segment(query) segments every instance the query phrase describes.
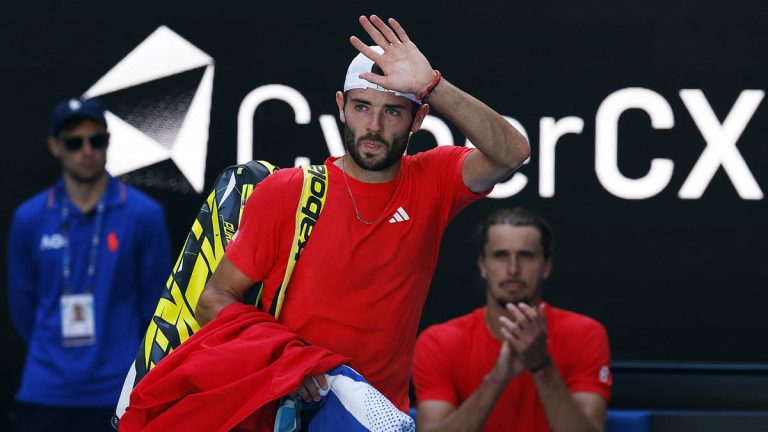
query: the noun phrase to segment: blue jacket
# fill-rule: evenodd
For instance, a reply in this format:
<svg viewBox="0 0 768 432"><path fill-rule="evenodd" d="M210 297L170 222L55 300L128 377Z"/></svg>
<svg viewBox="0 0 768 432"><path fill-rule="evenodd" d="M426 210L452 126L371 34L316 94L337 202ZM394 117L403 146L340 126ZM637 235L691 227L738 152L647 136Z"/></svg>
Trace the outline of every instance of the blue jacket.
<svg viewBox="0 0 768 432"><path fill-rule="evenodd" d="M28 347L24 371L16 399L23 402L66 407L111 407L116 403L126 372L130 366L171 268L169 240L162 207L143 193L111 177L104 194L104 210L93 291L94 299L95 344L83 347L63 347L60 308L63 281L62 270L63 243L61 206L64 189L62 178L51 188L36 195L18 207L15 213L9 237L8 256L9 302L11 318L14 326ZM69 231L73 293L84 292L91 242L94 231L95 211L83 214L69 202Z"/></svg>

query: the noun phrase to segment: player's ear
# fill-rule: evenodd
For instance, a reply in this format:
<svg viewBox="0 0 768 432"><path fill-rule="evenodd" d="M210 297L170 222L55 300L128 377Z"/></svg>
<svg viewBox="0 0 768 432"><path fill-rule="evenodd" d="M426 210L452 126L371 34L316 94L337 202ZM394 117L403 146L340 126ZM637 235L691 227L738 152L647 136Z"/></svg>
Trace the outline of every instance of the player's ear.
<svg viewBox="0 0 768 432"><path fill-rule="evenodd" d="M341 123L345 123L344 107L345 105L344 96L342 92L337 90L335 99L339 110L339 116Z"/></svg>
<svg viewBox="0 0 768 432"><path fill-rule="evenodd" d="M485 257L480 255L477 259L477 263L480 274L483 279L487 279L487 273L485 263Z"/></svg>
<svg viewBox="0 0 768 432"><path fill-rule="evenodd" d="M550 275L552 270L553 262L552 258L551 256L546 259L545 265L544 272L543 276L545 280L549 278Z"/></svg>
<svg viewBox="0 0 768 432"><path fill-rule="evenodd" d="M429 104L422 104L417 110L414 116L414 120L411 127L411 134L419 131L424 120L429 112Z"/></svg>

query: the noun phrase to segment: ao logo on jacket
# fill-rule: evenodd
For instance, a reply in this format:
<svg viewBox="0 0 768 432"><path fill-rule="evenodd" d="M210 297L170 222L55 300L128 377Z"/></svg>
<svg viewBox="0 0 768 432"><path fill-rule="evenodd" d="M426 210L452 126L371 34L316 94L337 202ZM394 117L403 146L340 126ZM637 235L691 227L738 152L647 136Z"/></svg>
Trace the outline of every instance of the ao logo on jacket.
<svg viewBox="0 0 768 432"><path fill-rule="evenodd" d="M66 240L62 234L56 233L49 235L43 235L41 239L39 247L40 251L51 250L56 250L61 248L65 246Z"/></svg>

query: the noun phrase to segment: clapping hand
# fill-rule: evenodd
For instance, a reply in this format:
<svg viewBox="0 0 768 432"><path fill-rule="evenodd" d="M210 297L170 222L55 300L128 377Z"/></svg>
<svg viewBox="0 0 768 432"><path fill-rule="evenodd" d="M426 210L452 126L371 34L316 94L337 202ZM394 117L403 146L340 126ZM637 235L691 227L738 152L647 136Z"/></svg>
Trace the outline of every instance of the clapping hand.
<svg viewBox="0 0 768 432"><path fill-rule="evenodd" d="M511 319L503 315L499 317L501 325L500 329L505 341L509 344L517 357L528 370L537 370L548 363L550 359L547 349L547 331L544 306L532 307L524 303L516 305L509 303L506 308L511 315Z"/></svg>

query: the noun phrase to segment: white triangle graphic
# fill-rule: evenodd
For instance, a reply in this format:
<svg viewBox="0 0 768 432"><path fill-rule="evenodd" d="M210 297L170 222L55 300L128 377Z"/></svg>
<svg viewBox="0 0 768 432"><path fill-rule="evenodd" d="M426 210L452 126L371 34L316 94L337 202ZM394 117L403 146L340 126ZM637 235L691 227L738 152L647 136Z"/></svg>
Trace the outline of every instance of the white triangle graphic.
<svg viewBox="0 0 768 432"><path fill-rule="evenodd" d="M212 64L213 59L202 51L165 26L160 26L89 89L85 93L85 97L93 97L172 75L200 67Z"/></svg>
<svg viewBox="0 0 768 432"><path fill-rule="evenodd" d="M182 174L197 192L203 192L214 73L214 59L165 26L157 29L84 93L84 97L95 97L205 66L205 70L179 131L170 149L164 147L134 127L113 114L107 112L107 119L112 137L110 144L107 168L112 175L121 175L171 158Z"/></svg>
<svg viewBox="0 0 768 432"><path fill-rule="evenodd" d="M397 211L403 218L404 220L408 220L410 219L408 214L406 212L402 207L399 207Z"/></svg>
<svg viewBox="0 0 768 432"><path fill-rule="evenodd" d="M107 111L106 116L111 136L108 151L106 169L115 177L155 163L168 159L171 153L168 149L120 118Z"/></svg>
<svg viewBox="0 0 768 432"><path fill-rule="evenodd" d="M195 190L199 192L203 190L205 179L205 169L207 150L213 83L214 68L212 65L207 67L195 94L171 151L171 156L176 165Z"/></svg>

